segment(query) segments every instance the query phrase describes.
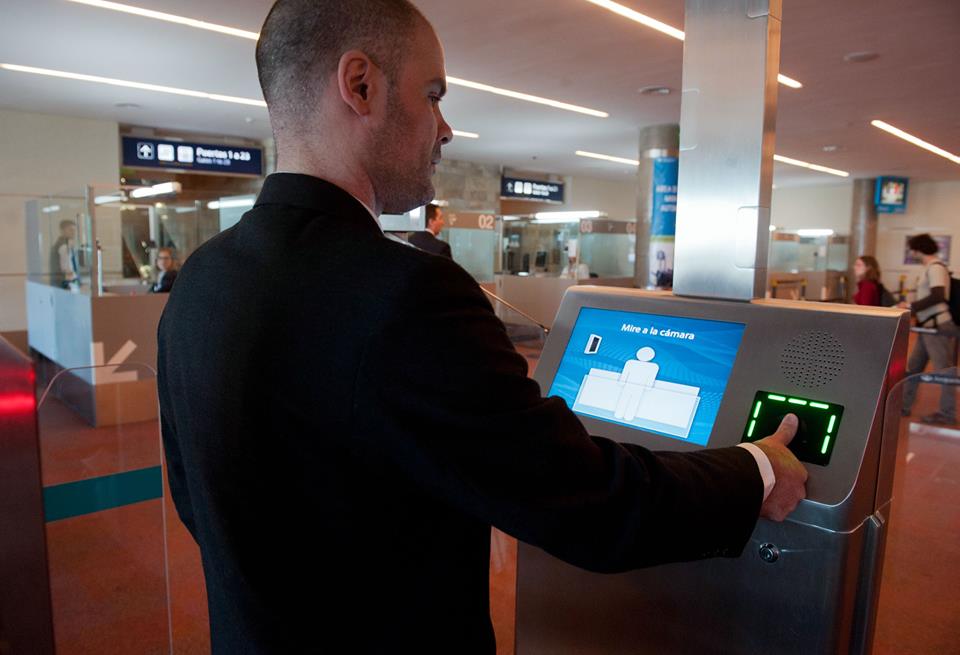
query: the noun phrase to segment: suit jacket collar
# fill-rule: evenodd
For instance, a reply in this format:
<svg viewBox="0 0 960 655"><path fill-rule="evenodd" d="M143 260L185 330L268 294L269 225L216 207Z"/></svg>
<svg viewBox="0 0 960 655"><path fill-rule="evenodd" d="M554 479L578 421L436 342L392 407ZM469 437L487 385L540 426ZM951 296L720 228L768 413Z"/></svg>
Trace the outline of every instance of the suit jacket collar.
<svg viewBox="0 0 960 655"><path fill-rule="evenodd" d="M325 215L355 219L360 225L367 225L382 235L380 226L367 207L345 190L325 180L308 175L295 173L273 173L266 178L254 207L269 205L281 205L306 209Z"/></svg>

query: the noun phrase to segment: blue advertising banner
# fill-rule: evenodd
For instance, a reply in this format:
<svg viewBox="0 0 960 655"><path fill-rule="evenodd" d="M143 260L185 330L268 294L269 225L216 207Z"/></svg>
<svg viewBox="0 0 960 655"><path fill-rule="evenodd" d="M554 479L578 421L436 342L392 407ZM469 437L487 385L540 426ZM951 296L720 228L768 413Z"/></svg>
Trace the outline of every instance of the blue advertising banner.
<svg viewBox="0 0 960 655"><path fill-rule="evenodd" d="M662 157L654 160L653 183L652 222L651 236L675 236L677 200L678 168L678 157Z"/></svg>
<svg viewBox="0 0 960 655"><path fill-rule="evenodd" d="M648 286L664 289L672 287L674 259L674 245L676 226L678 170L678 157L662 157L654 160L653 167L651 226L648 257L649 267Z"/></svg>
<svg viewBox="0 0 960 655"><path fill-rule="evenodd" d="M126 167L168 169L191 171L213 172L232 175L244 175L259 176L263 174L263 162L262 150L257 148L194 143L133 136L122 136L122 165Z"/></svg>

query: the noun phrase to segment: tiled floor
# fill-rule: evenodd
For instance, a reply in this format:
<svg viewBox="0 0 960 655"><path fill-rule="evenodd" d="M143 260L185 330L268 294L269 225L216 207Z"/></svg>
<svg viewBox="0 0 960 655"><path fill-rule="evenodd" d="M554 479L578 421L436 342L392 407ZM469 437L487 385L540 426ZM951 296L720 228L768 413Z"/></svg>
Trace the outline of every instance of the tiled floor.
<svg viewBox="0 0 960 655"><path fill-rule="evenodd" d="M209 652L205 597L198 550L168 501L155 500L48 524L48 533L58 655L165 653L171 638L176 654L200 655ZM960 653L960 438L905 431L898 454L894 504L879 611L875 653L887 655ZM45 485L155 465L160 461L157 423L140 423L117 428L90 429L54 399L41 410L41 435ZM513 655L513 623L516 570L516 541L494 531L491 561L491 607L500 655ZM916 413L928 411L935 403L928 390L923 390ZM533 368L536 363L536 349L521 349ZM164 569L164 538L166 534L167 578Z"/></svg>

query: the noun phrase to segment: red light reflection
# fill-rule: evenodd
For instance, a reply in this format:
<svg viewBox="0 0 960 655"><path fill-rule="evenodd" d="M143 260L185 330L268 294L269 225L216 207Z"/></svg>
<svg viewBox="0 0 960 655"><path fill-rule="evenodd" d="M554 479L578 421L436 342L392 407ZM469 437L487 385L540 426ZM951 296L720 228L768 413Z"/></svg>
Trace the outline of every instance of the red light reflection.
<svg viewBox="0 0 960 655"><path fill-rule="evenodd" d="M0 394L0 416L7 416L15 414L32 413L35 407L35 396L31 393L8 393L6 394Z"/></svg>

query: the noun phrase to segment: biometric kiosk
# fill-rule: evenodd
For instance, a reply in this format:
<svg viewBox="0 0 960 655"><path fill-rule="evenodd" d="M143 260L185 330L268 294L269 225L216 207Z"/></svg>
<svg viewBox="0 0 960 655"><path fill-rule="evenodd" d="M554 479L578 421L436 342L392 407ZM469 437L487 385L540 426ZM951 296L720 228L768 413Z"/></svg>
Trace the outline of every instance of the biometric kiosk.
<svg viewBox="0 0 960 655"><path fill-rule="evenodd" d="M788 411L801 418L799 431L790 447L808 469L807 497L785 523L760 520L741 558L670 565L618 575L592 574L561 562L538 549L521 543L518 558L517 655L655 653L830 653L867 652L874 617L891 492L897 426L883 434L884 405L891 365L904 357L908 325L907 315L895 310L772 300L741 303L676 297L668 293L594 287L575 287L566 294L535 375L546 393L563 397L592 433L658 450L686 451L735 445L771 434Z"/></svg>
<svg viewBox="0 0 960 655"><path fill-rule="evenodd" d="M770 435L787 412L800 417L799 430L790 447L808 469L807 497L782 524L760 519L741 557L668 565L617 575L593 574L566 564L536 548L521 543L518 554L516 655L617 655L630 653L821 654L870 652L890 503L898 424L884 421L887 392L903 374L909 318L905 310L761 299L765 285L779 48L780 0L686 0L674 293L597 287L574 287L566 293L535 372L544 394L563 397L591 433L657 450L685 451L728 446Z"/></svg>

